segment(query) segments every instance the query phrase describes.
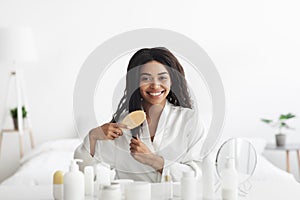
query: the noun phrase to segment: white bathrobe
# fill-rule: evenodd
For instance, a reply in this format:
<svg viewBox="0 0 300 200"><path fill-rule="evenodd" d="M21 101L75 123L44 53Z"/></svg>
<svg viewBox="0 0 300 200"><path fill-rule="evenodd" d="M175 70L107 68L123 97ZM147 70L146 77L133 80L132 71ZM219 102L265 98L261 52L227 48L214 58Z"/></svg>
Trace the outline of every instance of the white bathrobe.
<svg viewBox="0 0 300 200"><path fill-rule="evenodd" d="M199 119L198 113L191 109L175 106L167 102L164 108L160 118L153 142L151 141L147 121L143 123L140 139L154 153L164 158L164 163L163 174L161 174L148 165L145 165L135 160L130 153L130 140L132 136L129 130L122 131L124 135L114 140L98 140L96 146L94 158L89 153L90 148L89 143L89 138L87 135L82 144L76 149L74 157L77 158L83 159L83 164L81 165L81 169L87 165L92 165L98 162L103 162L108 164L116 170L117 179L132 179L136 181L160 182L164 176L164 172L166 172L166 168L168 168L173 181L180 181L183 171L194 171L196 176L202 175L199 166L201 148L206 135L203 125ZM124 116L128 113L125 113L121 116Z"/></svg>

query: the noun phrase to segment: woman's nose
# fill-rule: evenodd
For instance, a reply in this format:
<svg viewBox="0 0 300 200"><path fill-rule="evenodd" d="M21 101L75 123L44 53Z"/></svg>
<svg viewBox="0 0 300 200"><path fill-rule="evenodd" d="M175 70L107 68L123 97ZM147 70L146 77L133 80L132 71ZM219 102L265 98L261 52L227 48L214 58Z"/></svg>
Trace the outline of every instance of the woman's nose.
<svg viewBox="0 0 300 200"><path fill-rule="evenodd" d="M150 87L153 88L158 88L160 86L160 82L159 81L154 79L151 83Z"/></svg>

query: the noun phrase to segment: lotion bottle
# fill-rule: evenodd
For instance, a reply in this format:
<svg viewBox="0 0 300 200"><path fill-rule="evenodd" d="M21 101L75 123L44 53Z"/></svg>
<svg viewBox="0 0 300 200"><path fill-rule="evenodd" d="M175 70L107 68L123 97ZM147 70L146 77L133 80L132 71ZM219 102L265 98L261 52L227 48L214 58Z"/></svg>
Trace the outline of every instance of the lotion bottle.
<svg viewBox="0 0 300 200"><path fill-rule="evenodd" d="M225 168L223 172L222 173L222 199L225 200L237 200L238 198L238 174L235 167L235 159L232 157L228 157L226 161Z"/></svg>
<svg viewBox="0 0 300 200"><path fill-rule="evenodd" d="M197 179L196 179L193 171L188 171L190 172L183 172L183 175L181 179L181 199L184 200L196 200L197 186Z"/></svg>
<svg viewBox="0 0 300 200"><path fill-rule="evenodd" d="M77 164L77 162L81 162L83 161L79 159L75 159L73 160L72 160L69 168L69 172L66 173L64 177L64 200L84 200L85 196L84 176L82 172L80 170L79 172L79 167Z"/></svg>
<svg viewBox="0 0 300 200"><path fill-rule="evenodd" d="M173 199L173 186L172 177L171 177L169 168L164 169L166 170L165 174L164 179L165 199Z"/></svg>

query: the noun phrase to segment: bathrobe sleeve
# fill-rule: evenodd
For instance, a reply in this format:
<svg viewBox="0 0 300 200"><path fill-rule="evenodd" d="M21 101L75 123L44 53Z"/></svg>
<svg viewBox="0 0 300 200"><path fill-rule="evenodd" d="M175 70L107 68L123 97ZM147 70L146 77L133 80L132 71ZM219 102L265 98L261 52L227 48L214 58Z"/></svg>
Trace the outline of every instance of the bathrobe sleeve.
<svg viewBox="0 0 300 200"><path fill-rule="evenodd" d="M81 159L83 160L83 162L79 164L80 170L83 171L84 167L87 166L92 166L97 163L103 162L110 165L112 167L114 167L114 158L115 158L114 154L115 150L114 151L115 147L114 141L108 140L97 140L95 150L95 155L93 156L90 155L90 147L89 136L87 135L84 139L81 145L77 147L74 153L74 158Z"/></svg>

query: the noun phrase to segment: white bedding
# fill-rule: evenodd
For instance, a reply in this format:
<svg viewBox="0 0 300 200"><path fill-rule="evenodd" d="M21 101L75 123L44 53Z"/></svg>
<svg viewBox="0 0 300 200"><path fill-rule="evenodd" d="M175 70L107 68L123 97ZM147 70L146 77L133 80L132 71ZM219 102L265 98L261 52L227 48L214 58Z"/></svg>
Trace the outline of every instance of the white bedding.
<svg viewBox="0 0 300 200"><path fill-rule="evenodd" d="M39 146L33 150L28 154L25 155L21 161L21 166L16 173L15 173L10 177L2 182L1 185L47 185L52 184L52 176L56 170L61 170L64 172L68 171L69 163L73 157L73 153L77 146L82 142L78 139L64 139L62 140L58 140L47 142Z"/></svg>
<svg viewBox="0 0 300 200"><path fill-rule="evenodd" d="M70 162L73 157L73 153L75 149L81 142L79 139L65 139L61 140L58 140L45 143L36 148L24 157L21 161L22 165L16 173L1 183L1 185L47 185L52 184L52 176L56 170L68 171L68 167ZM261 155L264 148L265 142L259 139L250 139L255 147L258 154L257 162L257 166L253 176L250 180L269 181L284 181L287 183L298 184L292 175L276 167Z"/></svg>
<svg viewBox="0 0 300 200"><path fill-rule="evenodd" d="M257 155L257 163L256 168L252 177L251 176L251 180L266 181L273 181L284 180L293 182L297 183L293 175L275 166L265 158L262 154L265 148L267 143L266 140L259 138L244 138L244 139L249 141L254 147L256 151Z"/></svg>

